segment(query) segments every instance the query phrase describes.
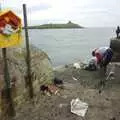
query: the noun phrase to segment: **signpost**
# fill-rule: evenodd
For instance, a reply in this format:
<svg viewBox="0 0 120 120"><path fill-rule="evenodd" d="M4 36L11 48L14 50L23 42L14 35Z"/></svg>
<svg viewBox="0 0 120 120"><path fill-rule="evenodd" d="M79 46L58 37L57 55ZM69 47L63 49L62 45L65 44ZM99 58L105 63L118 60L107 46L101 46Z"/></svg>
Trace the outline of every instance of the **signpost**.
<svg viewBox="0 0 120 120"><path fill-rule="evenodd" d="M2 48L2 52L4 65L4 72L5 88L5 94L7 106L7 108L5 108L7 112L6 114L9 116L14 116L15 114L14 105L13 107L13 102L11 94L11 88L10 77L8 69L7 56L7 50L6 48L21 44L22 39L21 32L22 27L21 23L21 19L13 12L11 10L7 10L7 11L0 11L0 48ZM27 25L27 19L26 6L27 5L23 4L24 18L25 32L26 42L27 56L26 54L27 71L27 82L29 89L29 94L30 98L33 98L33 88L31 76L31 69L30 58L29 41ZM1 7L0 9L1 10Z"/></svg>
<svg viewBox="0 0 120 120"><path fill-rule="evenodd" d="M19 45L20 44L22 40L21 31L22 27L21 23L21 19L16 15L15 14L15 13L10 10L3 10L5 11L1 11L0 16L0 48L4 48L11 47L17 45Z"/></svg>
<svg viewBox="0 0 120 120"><path fill-rule="evenodd" d="M0 48L2 48L2 52L4 65L4 73L5 87L3 91L5 92L3 92L5 96L6 102L7 105L5 109L6 109L8 117L9 116L14 116L15 114L14 105L13 107L13 102L11 94L11 90L10 77L8 69L7 56L7 49L5 48L10 47L16 45L18 45L22 39L20 32L21 30L21 19L12 12L13 11L7 10L9 11L0 11Z"/></svg>

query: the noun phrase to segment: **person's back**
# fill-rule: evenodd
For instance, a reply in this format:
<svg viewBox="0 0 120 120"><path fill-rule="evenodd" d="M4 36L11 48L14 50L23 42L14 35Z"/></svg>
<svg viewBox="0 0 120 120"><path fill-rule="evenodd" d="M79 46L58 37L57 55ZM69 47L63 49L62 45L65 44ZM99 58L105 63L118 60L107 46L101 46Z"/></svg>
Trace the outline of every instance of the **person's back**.
<svg viewBox="0 0 120 120"><path fill-rule="evenodd" d="M105 46L106 47L101 47L96 50L96 54L97 53L101 54L102 57L106 51L109 47Z"/></svg>
<svg viewBox="0 0 120 120"><path fill-rule="evenodd" d="M94 53L94 55L93 54L92 52L93 57L94 56L95 56L97 57L98 61L99 64L102 60L104 55L104 54L109 47L101 47L99 48L98 48L93 51Z"/></svg>

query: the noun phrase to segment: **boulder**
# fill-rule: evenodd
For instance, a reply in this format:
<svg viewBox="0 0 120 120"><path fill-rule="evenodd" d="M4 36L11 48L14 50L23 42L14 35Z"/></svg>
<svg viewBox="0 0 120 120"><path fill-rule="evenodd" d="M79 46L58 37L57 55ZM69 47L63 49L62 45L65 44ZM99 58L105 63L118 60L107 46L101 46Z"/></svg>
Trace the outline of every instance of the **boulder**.
<svg viewBox="0 0 120 120"><path fill-rule="evenodd" d="M120 52L120 38L112 38L110 42L110 46L114 51L119 52Z"/></svg>
<svg viewBox="0 0 120 120"><path fill-rule="evenodd" d="M28 97L28 93L26 88L26 84L25 80L26 76L26 70L27 70L25 58L26 54L26 49L24 48L8 48L7 50L7 54L8 66L11 80L12 96L16 105L18 105L24 102ZM54 78L54 74L52 66L49 58L47 54L43 51L33 46L30 46L31 54L31 69L33 85L34 90L34 94L37 95L40 91L40 86L44 84L44 85L48 85L52 83ZM3 70L4 69L2 57L2 51L0 51L0 91L2 91L3 90L5 85L4 81L4 77ZM1 98L1 95L0 97ZM0 100L1 102L1 99Z"/></svg>
<svg viewBox="0 0 120 120"><path fill-rule="evenodd" d="M113 52L113 57L112 61L116 62L120 62L120 38L112 38L110 41L110 48L112 48Z"/></svg>

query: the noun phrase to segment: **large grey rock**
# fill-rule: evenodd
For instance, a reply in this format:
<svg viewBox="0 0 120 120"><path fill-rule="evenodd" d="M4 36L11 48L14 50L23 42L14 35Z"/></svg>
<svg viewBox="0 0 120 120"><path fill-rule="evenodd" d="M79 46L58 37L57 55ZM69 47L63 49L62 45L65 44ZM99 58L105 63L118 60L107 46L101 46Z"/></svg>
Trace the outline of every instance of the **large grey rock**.
<svg viewBox="0 0 120 120"><path fill-rule="evenodd" d="M110 41L110 47L112 48L113 52L113 57L112 61L116 62L120 62L120 38L112 38Z"/></svg>
<svg viewBox="0 0 120 120"><path fill-rule="evenodd" d="M119 52L120 52L120 38L112 38L110 42L110 46L114 51Z"/></svg>
<svg viewBox="0 0 120 120"><path fill-rule="evenodd" d="M14 100L17 103L15 104L20 104L20 103L25 101L25 100L28 95L27 90L25 84L26 69L27 70L25 59L26 54L26 49L22 48L9 48L8 50L7 48L7 52L8 64L11 81L14 79L16 79L15 83L15 87L13 89L12 93ZM34 47L35 46L30 46L31 54L31 63L32 79L33 83L34 93L36 96L40 91L40 86L44 84L51 84L53 82L54 76L53 69L49 58L47 54L43 51ZM0 50L0 65L2 69L0 69L0 89L1 91L4 87L5 83L4 84L3 73L3 66L2 53Z"/></svg>

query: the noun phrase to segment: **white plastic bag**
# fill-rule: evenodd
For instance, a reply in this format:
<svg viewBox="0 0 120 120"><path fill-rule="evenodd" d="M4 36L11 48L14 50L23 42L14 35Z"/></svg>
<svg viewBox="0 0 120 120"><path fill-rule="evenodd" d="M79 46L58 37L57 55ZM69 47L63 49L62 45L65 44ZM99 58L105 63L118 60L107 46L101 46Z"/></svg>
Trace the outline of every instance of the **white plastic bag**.
<svg viewBox="0 0 120 120"><path fill-rule="evenodd" d="M83 102L78 98L74 99L72 99L71 104L71 112L78 115L79 116L80 116L84 117L86 113L88 108L88 104L84 102Z"/></svg>

